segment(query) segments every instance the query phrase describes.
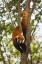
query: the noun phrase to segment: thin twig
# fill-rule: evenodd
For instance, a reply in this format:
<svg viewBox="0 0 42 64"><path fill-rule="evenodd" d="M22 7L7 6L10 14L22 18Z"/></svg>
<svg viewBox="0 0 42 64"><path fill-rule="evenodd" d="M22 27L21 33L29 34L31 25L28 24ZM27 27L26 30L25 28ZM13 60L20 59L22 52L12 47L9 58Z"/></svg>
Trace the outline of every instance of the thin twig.
<svg viewBox="0 0 42 64"><path fill-rule="evenodd" d="M10 12L10 11L7 4L5 0L4 0L5 4L5 8L6 6L8 13L9 11L9 16L11 20L12 26L14 29L14 25L15 23L16 22L12 21L12 18Z"/></svg>
<svg viewBox="0 0 42 64"><path fill-rule="evenodd" d="M38 26L38 22L33 30L33 33L31 30L32 33L32 37L35 31L37 26Z"/></svg>
<svg viewBox="0 0 42 64"><path fill-rule="evenodd" d="M33 12L35 8L36 4L36 0L34 0L32 10L31 8L30 17Z"/></svg>
<svg viewBox="0 0 42 64"><path fill-rule="evenodd" d="M3 64L6 64L5 57L4 59L3 53L1 49L1 45L0 47L0 52L3 62Z"/></svg>

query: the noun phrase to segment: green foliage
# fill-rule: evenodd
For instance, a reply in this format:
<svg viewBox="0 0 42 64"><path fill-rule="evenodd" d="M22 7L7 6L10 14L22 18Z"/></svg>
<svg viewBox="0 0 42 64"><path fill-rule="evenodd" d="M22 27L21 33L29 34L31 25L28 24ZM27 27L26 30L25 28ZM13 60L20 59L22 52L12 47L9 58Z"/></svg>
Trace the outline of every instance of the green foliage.
<svg viewBox="0 0 42 64"><path fill-rule="evenodd" d="M30 46L31 46L31 52L32 58L34 61L38 61L42 56L40 53L42 52L42 51L39 50L41 50L39 42L35 41L33 41ZM41 57L40 58L40 56L41 56Z"/></svg>

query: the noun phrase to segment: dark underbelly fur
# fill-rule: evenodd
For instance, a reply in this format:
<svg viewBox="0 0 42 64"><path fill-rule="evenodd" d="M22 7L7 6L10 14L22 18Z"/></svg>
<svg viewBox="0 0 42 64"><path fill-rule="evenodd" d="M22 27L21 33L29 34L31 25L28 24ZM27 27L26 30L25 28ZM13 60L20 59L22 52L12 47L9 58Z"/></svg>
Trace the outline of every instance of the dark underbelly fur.
<svg viewBox="0 0 42 64"><path fill-rule="evenodd" d="M19 43L16 42L14 45L17 50L21 52L19 53L24 53L22 52L26 53L26 47L25 43L21 43L17 42Z"/></svg>

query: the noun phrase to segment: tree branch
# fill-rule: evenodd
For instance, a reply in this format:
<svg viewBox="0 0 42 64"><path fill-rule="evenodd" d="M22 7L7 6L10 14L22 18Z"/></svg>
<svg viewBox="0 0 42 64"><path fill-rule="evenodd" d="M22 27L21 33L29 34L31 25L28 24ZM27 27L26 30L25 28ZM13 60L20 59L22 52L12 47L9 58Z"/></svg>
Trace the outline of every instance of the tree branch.
<svg viewBox="0 0 42 64"><path fill-rule="evenodd" d="M20 13L20 0L18 0L18 21L19 19L18 23L19 29L22 34L22 32L21 22Z"/></svg>
<svg viewBox="0 0 42 64"><path fill-rule="evenodd" d="M32 0L26 0L25 9L27 12L30 12L30 1Z"/></svg>
<svg viewBox="0 0 42 64"><path fill-rule="evenodd" d="M31 29L32 35L32 37L35 31L37 26L38 26L38 21L34 29L33 28L33 33Z"/></svg>
<svg viewBox="0 0 42 64"><path fill-rule="evenodd" d="M12 22L11 21L12 27L13 29L14 27L15 22L12 20L12 18L10 12L9 11L9 16Z"/></svg>
<svg viewBox="0 0 42 64"><path fill-rule="evenodd" d="M36 4L36 0L34 0L33 5L33 6L30 12L30 17L33 12L35 8Z"/></svg>

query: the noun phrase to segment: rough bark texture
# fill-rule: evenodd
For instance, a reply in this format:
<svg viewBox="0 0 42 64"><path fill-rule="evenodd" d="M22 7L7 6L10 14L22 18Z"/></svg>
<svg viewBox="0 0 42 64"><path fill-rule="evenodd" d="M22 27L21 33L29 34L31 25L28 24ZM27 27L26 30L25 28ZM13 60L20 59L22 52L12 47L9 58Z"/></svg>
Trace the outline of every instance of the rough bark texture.
<svg viewBox="0 0 42 64"><path fill-rule="evenodd" d="M18 0L18 21L19 19L18 23L19 29L22 34L22 32L21 22L19 21L21 21L20 14L20 0Z"/></svg>
<svg viewBox="0 0 42 64"><path fill-rule="evenodd" d="M27 24L27 29L26 38L26 42L27 48L26 53L22 53L21 56L21 63L19 64L27 64L27 59L30 49L30 37L31 39L30 35L31 37L30 32L30 0L27 0L26 2L25 9L28 13L28 17Z"/></svg>
<svg viewBox="0 0 42 64"><path fill-rule="evenodd" d="M24 53L22 53L21 56L21 63L19 64L27 64L27 55Z"/></svg>

